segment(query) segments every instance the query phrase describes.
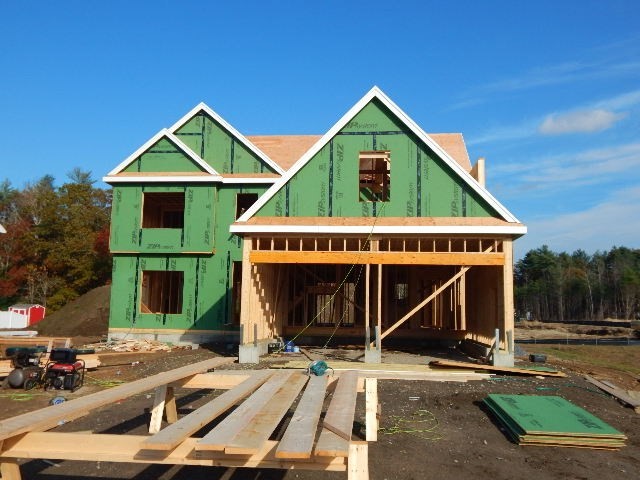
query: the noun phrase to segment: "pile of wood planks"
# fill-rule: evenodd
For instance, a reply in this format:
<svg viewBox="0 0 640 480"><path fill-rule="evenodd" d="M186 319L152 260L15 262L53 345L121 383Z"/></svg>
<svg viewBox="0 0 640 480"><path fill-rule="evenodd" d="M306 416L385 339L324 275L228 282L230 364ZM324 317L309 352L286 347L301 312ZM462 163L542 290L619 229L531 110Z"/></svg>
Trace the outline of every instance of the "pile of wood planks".
<svg viewBox="0 0 640 480"><path fill-rule="evenodd" d="M625 445L626 436L622 433L592 414L561 397L553 396L490 394L483 402L505 428L509 438L521 445L572 447L612 450L617 450Z"/></svg>

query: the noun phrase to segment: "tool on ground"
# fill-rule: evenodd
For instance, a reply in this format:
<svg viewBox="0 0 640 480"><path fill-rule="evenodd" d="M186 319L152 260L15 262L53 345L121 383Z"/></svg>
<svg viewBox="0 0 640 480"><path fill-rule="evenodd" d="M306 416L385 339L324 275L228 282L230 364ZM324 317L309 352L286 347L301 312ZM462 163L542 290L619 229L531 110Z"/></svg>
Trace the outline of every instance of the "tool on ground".
<svg viewBox="0 0 640 480"><path fill-rule="evenodd" d="M326 362L322 360L317 360L310 363L307 369L307 375L322 376L325 374L328 369L330 369L332 373L334 372L332 368L328 366Z"/></svg>
<svg viewBox="0 0 640 480"><path fill-rule="evenodd" d="M6 349L5 355L11 359L13 369L8 376L6 382L11 388L23 388L27 391L40 383L44 369L40 364L40 360L42 356L46 351L46 347L10 347Z"/></svg>
<svg viewBox="0 0 640 480"><path fill-rule="evenodd" d="M43 382L45 390L51 388L59 390L67 390L74 391L82 386L84 382L85 370L85 361L77 358L77 350L69 348L53 348L50 353L49 361L46 366L43 378Z"/></svg>

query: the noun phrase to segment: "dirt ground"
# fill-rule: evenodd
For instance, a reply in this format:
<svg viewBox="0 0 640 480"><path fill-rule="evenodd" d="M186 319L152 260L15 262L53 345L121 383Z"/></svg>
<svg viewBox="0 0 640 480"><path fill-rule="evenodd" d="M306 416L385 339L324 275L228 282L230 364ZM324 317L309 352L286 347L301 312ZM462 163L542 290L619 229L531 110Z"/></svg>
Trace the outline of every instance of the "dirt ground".
<svg viewBox="0 0 640 480"><path fill-rule="evenodd" d="M568 378L497 376L490 380L456 383L386 380L379 382L379 400L382 406L381 429L378 441L369 445L370 479L463 479L493 478L497 479L526 478L539 480L556 479L636 479L640 470L640 416L584 381L579 366L560 363L551 364L568 373ZM511 442L481 403L488 393L559 395L588 410L627 435L627 446L616 452L572 448L519 446ZM25 461L21 467L23 478L33 480L86 480L91 478L140 480L259 479L345 479L347 473L240 469L182 466L155 466L101 462L54 461L46 462L41 460ZM64 393L69 398L84 395L115 384L153 374L212 357L221 353L202 348L195 350L175 350L169 353L130 354L126 353L102 355L103 366L88 374L86 385L73 394ZM84 431L145 434L153 395L149 392L93 412L87 416L58 427L58 431ZM6 418L45 406L55 393L34 391L27 395L14 395L21 392L0 390L0 418ZM219 392L208 390L181 390L177 390L179 415L187 414ZM442 350L425 352L385 352L383 362L426 363L431 356L443 356L450 352ZM358 401L353 436L364 438L364 395ZM356 358L360 352L350 351L330 352L334 358ZM627 375L624 380L626 388L640 388L636 378ZM272 362L306 358L292 354L268 360ZM582 373L599 373L606 376L610 371L595 372L585 366ZM232 364L225 368L239 369L247 366ZM270 365L265 361L260 368Z"/></svg>

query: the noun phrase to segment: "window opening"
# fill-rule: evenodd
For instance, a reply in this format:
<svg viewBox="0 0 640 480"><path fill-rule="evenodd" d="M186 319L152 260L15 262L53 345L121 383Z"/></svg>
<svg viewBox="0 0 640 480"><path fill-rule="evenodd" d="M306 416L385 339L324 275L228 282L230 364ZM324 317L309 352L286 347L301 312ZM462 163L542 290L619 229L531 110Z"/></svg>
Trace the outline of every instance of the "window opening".
<svg viewBox="0 0 640 480"><path fill-rule="evenodd" d="M142 282L141 302L140 309L142 313L178 314L182 313L183 295L184 275L184 271L143 271Z"/></svg>
<svg viewBox="0 0 640 480"><path fill-rule="evenodd" d="M258 200L258 193L238 193L236 196L236 214L235 219L237 219Z"/></svg>
<svg viewBox="0 0 640 480"><path fill-rule="evenodd" d="M359 200L369 202L386 201L390 201L390 151L362 151L359 155Z"/></svg>
<svg viewBox="0 0 640 480"><path fill-rule="evenodd" d="M159 228L180 229L184 227L185 196L184 192L177 193L171 192L143 192L143 211L142 228Z"/></svg>

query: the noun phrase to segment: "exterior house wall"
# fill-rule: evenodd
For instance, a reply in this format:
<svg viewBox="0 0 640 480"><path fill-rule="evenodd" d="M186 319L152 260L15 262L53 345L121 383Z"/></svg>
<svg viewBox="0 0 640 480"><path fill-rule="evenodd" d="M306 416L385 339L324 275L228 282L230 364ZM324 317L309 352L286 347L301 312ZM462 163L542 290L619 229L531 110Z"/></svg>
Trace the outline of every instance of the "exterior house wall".
<svg viewBox="0 0 640 480"><path fill-rule="evenodd" d="M207 182L203 183L146 182L142 176L139 181L115 184L114 188L110 248L114 255L109 330L112 337L126 334L181 339L216 336L238 335L239 303L234 297L234 270L241 269L242 253L242 237L229 233L229 225L235 221L237 193L253 193L259 196L267 189L268 184ZM207 115L197 115L176 131L176 136L217 171L237 174L272 173L273 169ZM163 137L122 169L122 173L140 175L151 174L202 173L202 167L198 165L173 142ZM175 313L153 313L145 310L142 300L144 272L182 272L181 310ZM183 228L143 228L144 195L157 193L184 194Z"/></svg>

